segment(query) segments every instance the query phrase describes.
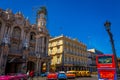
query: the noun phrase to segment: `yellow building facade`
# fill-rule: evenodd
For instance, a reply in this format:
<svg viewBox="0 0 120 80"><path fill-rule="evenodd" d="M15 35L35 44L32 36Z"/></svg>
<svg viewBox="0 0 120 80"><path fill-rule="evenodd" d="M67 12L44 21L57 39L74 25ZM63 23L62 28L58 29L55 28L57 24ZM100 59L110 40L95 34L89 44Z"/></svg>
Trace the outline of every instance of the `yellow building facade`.
<svg viewBox="0 0 120 80"><path fill-rule="evenodd" d="M88 58L87 57L87 49L86 45L81 42L78 41L74 39L71 39L62 35L54 38L52 38L49 40L48 55L50 55L52 57L51 62L51 66L55 68L52 69L55 69L56 71L65 70L63 71L74 70L85 70L87 67Z"/></svg>

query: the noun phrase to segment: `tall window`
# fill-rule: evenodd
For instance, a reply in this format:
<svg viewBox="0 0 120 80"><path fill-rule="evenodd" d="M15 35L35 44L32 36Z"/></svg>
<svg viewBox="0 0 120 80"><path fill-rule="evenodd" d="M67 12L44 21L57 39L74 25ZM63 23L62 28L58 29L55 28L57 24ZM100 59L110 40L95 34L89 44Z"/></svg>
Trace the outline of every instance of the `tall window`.
<svg viewBox="0 0 120 80"><path fill-rule="evenodd" d="M30 40L34 40L33 41L35 40L35 34L36 33L32 32L30 34Z"/></svg>
<svg viewBox="0 0 120 80"><path fill-rule="evenodd" d="M60 62L60 57L61 56L57 55L57 64L61 63Z"/></svg>
<svg viewBox="0 0 120 80"><path fill-rule="evenodd" d="M45 36L44 39L44 45L45 45L44 49L44 53L46 53L47 45L46 47L47 42L47 38Z"/></svg>
<svg viewBox="0 0 120 80"><path fill-rule="evenodd" d="M29 49L30 47L30 54L32 54L33 56L35 49L35 47L31 45L30 45Z"/></svg>
<svg viewBox="0 0 120 80"><path fill-rule="evenodd" d="M12 36L16 38L20 39L21 35L21 29L19 27L15 27L13 30L13 32Z"/></svg>
<svg viewBox="0 0 120 80"><path fill-rule="evenodd" d="M13 50L17 51L19 46L17 42L12 42L12 46L11 44L12 48L12 50Z"/></svg>
<svg viewBox="0 0 120 80"><path fill-rule="evenodd" d="M12 37L18 39L16 40L20 40L21 34L21 29L18 27L14 27L12 34ZM20 45L19 41L14 41L14 40L10 43L12 43L11 46L12 49L16 51L17 50L19 50L19 45Z"/></svg>

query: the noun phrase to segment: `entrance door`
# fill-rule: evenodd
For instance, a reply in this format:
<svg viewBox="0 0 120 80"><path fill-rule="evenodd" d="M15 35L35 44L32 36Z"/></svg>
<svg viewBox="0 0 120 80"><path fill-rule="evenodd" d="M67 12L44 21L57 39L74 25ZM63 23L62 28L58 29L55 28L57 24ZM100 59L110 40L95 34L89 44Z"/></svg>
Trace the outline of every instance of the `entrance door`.
<svg viewBox="0 0 120 80"><path fill-rule="evenodd" d="M28 61L27 64L27 72L29 70L30 71L35 69L35 63L31 61Z"/></svg>
<svg viewBox="0 0 120 80"><path fill-rule="evenodd" d="M21 69L20 68L21 65L22 64L13 62L9 63L7 62L5 70L5 74L12 73L16 73L20 72Z"/></svg>

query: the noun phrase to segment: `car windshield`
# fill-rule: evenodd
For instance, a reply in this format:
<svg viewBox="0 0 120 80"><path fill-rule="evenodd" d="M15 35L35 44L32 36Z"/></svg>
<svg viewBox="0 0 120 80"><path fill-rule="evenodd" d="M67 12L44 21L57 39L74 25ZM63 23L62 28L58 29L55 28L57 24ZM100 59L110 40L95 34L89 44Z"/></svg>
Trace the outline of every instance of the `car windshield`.
<svg viewBox="0 0 120 80"><path fill-rule="evenodd" d="M66 73L75 74L75 72L74 72L68 72Z"/></svg>

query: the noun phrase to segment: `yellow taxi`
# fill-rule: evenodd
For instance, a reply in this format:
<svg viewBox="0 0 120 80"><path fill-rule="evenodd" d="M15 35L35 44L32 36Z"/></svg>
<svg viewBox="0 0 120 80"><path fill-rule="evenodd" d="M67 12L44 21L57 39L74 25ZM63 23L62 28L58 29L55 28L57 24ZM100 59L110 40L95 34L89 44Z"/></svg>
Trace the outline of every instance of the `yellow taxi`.
<svg viewBox="0 0 120 80"><path fill-rule="evenodd" d="M80 71L81 77L85 77L86 75L86 71Z"/></svg>
<svg viewBox="0 0 120 80"><path fill-rule="evenodd" d="M68 79L71 78L75 78L76 76L76 72L74 71L68 71L67 70L66 75Z"/></svg>
<svg viewBox="0 0 120 80"><path fill-rule="evenodd" d="M81 72L80 71L76 71L76 77L81 77Z"/></svg>
<svg viewBox="0 0 120 80"><path fill-rule="evenodd" d="M91 75L90 71L84 71L86 72L86 76L88 77L92 76Z"/></svg>

